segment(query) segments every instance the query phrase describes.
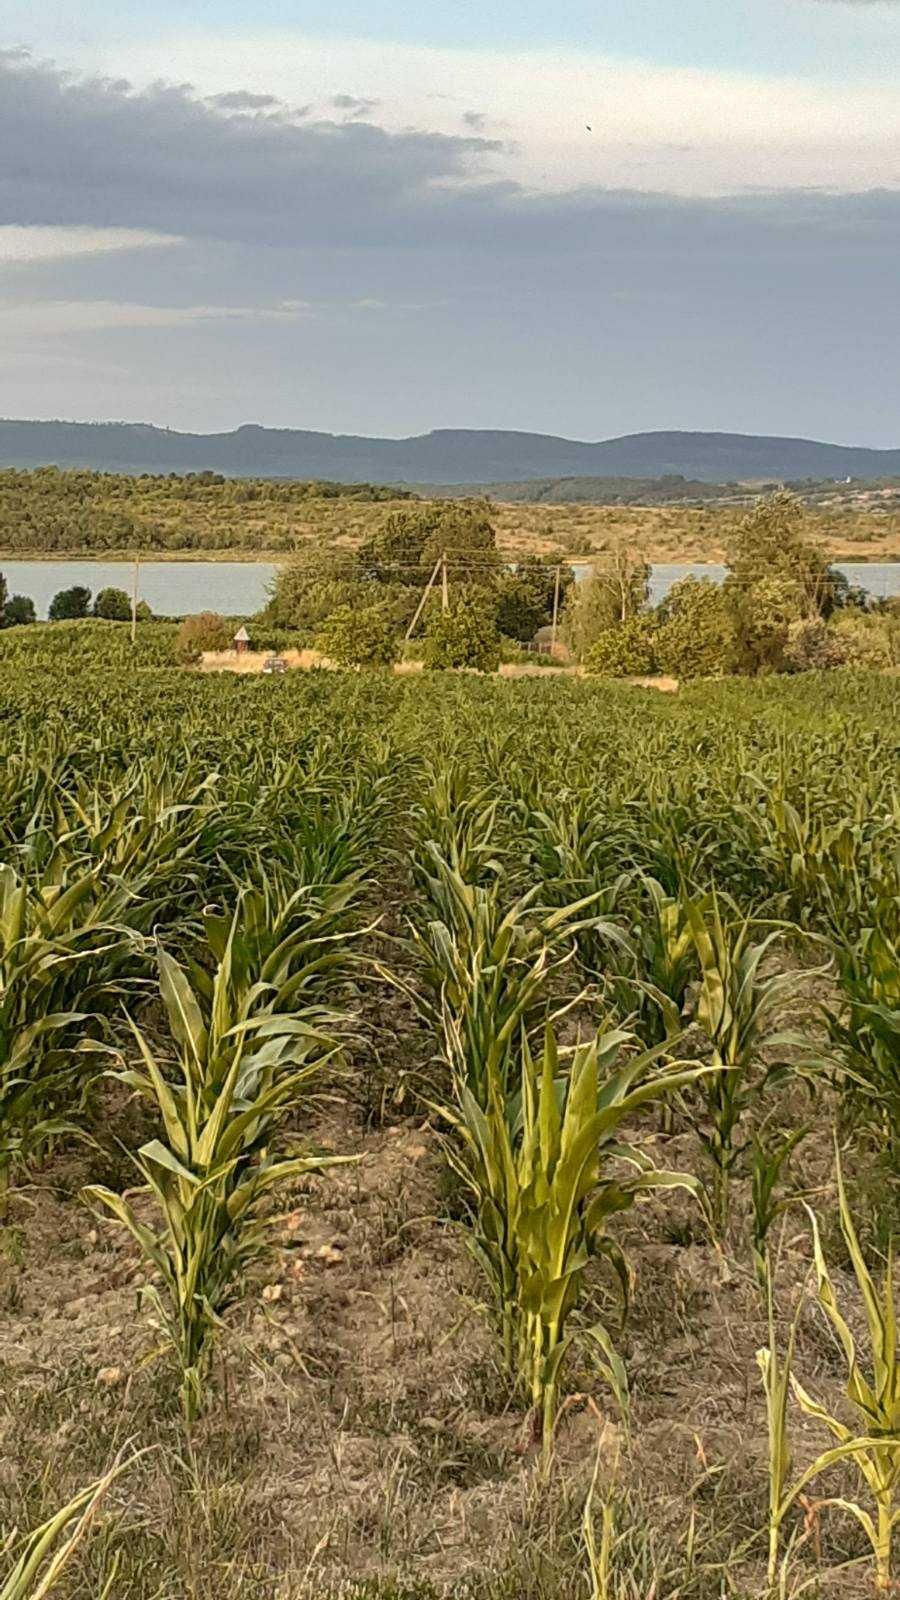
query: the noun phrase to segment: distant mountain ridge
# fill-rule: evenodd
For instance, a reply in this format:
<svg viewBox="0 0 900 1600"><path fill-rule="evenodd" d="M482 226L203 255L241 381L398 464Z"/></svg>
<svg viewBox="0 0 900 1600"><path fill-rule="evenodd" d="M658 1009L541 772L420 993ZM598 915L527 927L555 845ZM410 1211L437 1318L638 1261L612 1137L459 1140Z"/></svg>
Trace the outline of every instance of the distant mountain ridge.
<svg viewBox="0 0 900 1600"><path fill-rule="evenodd" d="M125 473L183 473L209 470L229 476L266 477L425 485L523 483L532 478L612 477L659 478L672 473L703 482L888 477L900 474L900 450L835 445L806 439L706 432L646 432L595 442L574 441L543 434L496 430L444 429L405 439L387 439L245 425L231 432L205 435L177 432L146 424L0 420L0 468L53 465Z"/></svg>

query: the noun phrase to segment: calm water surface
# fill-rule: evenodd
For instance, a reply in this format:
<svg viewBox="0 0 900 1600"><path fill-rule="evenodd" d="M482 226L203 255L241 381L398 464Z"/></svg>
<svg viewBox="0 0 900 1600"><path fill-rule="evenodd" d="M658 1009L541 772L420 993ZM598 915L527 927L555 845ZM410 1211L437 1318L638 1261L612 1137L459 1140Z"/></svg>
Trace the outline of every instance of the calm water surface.
<svg viewBox="0 0 900 1600"><path fill-rule="evenodd" d="M264 605L278 566L269 562L216 561L149 561L139 564L139 596L159 615L178 616L208 609L232 616L252 615ZM131 562L81 560L32 562L3 560L0 564L10 594L25 594L33 598L38 615L45 618L51 597L60 590L82 583L94 593L107 586L131 592L133 569ZM837 564L842 572L877 598L900 594L900 563ZM720 565L696 564L659 564L652 568L651 601L656 605L675 581L689 574L722 580L726 569ZM589 569L576 564L576 576L581 580Z"/></svg>

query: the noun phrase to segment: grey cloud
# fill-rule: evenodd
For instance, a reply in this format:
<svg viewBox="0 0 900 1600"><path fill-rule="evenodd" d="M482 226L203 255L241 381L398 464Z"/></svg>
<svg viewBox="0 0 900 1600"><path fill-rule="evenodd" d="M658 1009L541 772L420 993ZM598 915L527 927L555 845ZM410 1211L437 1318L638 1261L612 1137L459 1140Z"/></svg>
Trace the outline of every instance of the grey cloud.
<svg viewBox="0 0 900 1600"><path fill-rule="evenodd" d="M514 278L528 258L545 257L559 270L565 258L630 258L645 250L695 263L707 252L713 257L806 247L802 241L850 240L856 252L897 244L900 193L887 190L847 196L823 191L749 193L717 201L597 189L538 195L490 178L490 157L502 147L496 140L413 131L393 133L357 119L296 122L272 97L234 90L210 104L186 85L135 90L122 80L76 78L16 53L0 53L0 222L134 227L225 245L311 250L360 248L395 252L478 252L485 261L503 259ZM345 110L365 103L348 95L335 98Z"/></svg>
<svg viewBox="0 0 900 1600"><path fill-rule="evenodd" d="M468 111L463 114L462 120L465 126L473 131L478 132L482 131L487 124L488 119L485 113L473 111Z"/></svg>
<svg viewBox="0 0 900 1600"><path fill-rule="evenodd" d="M251 111L275 109L281 105L274 95L240 90L222 93L209 97L209 103L225 111Z"/></svg>
<svg viewBox="0 0 900 1600"><path fill-rule="evenodd" d="M364 117L376 109L380 102L375 99L358 97L347 94L340 94L332 97L331 104L334 109L346 111L353 117Z"/></svg>
<svg viewBox="0 0 900 1600"><path fill-rule="evenodd" d="M435 185L468 183L471 163L500 148L490 140L412 131L392 134L365 122L326 120L299 125L288 116L245 116L246 105L212 106L187 86L156 85L140 92L122 80L74 77L15 53L0 54L0 222L148 226L167 219L165 231L196 236L294 245L325 240L359 240L373 224L398 227L427 207ZM12 159L12 151L27 152L27 159Z"/></svg>

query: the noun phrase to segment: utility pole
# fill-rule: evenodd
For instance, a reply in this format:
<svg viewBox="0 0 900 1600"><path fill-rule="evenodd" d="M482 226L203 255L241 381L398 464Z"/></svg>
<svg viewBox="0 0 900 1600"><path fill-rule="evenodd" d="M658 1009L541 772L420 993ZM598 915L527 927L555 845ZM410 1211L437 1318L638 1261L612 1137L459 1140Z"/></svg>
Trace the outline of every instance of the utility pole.
<svg viewBox="0 0 900 1600"><path fill-rule="evenodd" d="M551 648L551 656L555 655L557 636L560 584L560 566L558 563L555 573L552 619Z"/></svg>
<svg viewBox="0 0 900 1600"><path fill-rule="evenodd" d="M424 591L411 622L406 632L405 640L409 641L419 620L430 592L441 570L442 558L438 559L425 587Z"/></svg>
<svg viewBox="0 0 900 1600"><path fill-rule="evenodd" d="M131 617L131 642L133 646L136 641L136 634L138 591L139 559L136 554L134 561L132 590Z"/></svg>
<svg viewBox="0 0 900 1600"><path fill-rule="evenodd" d="M441 559L442 581L442 611L446 614L449 610L449 593L446 552L443 552Z"/></svg>

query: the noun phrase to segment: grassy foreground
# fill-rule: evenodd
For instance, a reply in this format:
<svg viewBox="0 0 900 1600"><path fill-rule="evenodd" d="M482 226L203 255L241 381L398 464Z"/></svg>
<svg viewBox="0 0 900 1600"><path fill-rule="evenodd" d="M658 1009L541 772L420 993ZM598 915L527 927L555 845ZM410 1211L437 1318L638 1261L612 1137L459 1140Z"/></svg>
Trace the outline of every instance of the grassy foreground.
<svg viewBox="0 0 900 1600"><path fill-rule="evenodd" d="M9 1192L0 1222L0 1552L0 1589L19 1539L139 1446L148 1450L116 1477L54 1591L78 1600L435 1600L759 1600L772 1595L870 1595L876 1558L852 1506L871 1507L871 1490L847 1455L783 1509L770 1584L773 1472L760 1350L776 1351L828 1415L853 1423L845 1356L817 1294L811 1205L834 1288L868 1372L870 1327L838 1201L834 1133L864 1263L879 1280L896 1211L898 1101L852 1078L874 1064L867 1018L847 1006L845 948L874 965L873 922L896 939L899 727L896 679L847 673L698 685L671 699L596 682L336 673L208 680L165 665L172 630L142 625L135 655L121 626L59 626L0 640L0 861L23 887L29 945L0 917L0 1162L10 1155ZM485 1115L516 1144L549 1016L561 1052L548 1081L563 1102L576 1044L604 1033L609 1059L647 1085L685 1061L694 1079L632 1108L596 1171L591 1192L609 1202L601 1234L578 1205L585 1254L565 1258L577 1281L549 1439L504 1350L489 1271L501 1196L488 1203L459 1118ZM240 1060L244 1103L263 1092L248 1027L278 1041L294 1019L308 1031L271 1071L308 1073L277 1117L259 1101L214 1180L226 1186L302 1149L304 1162L253 1201L269 1243L248 1251L225 1293L217 1273L237 1237L226 1226L174 1328L168 1270L182 1235L220 1225L195 1213L197 1181L159 1163L160 1140L190 1167L195 1149L147 1078L147 1051L174 1095L182 1077L220 1096L224 1062ZM709 953L714 891L732 956L740 929L765 952L746 982L768 1016L740 1026L740 1051L713 1003L728 962ZM789 1398L790 1487L833 1440L820 1419ZM534 1291L511 1289L526 1222L506 1237L507 1311L541 1320ZM15 1073L8 1063L33 1021L75 1012L44 1047L30 1036ZM650 1169L690 1180L625 1202L627 1185ZM727 1057L733 1126L703 1069ZM202 1342L189 1373L178 1353L186 1318ZM195 1001L172 1023L176 966ZM534 1260L559 1223L547 1215L528 1246ZM138 1238L97 1196L132 1207ZM26 1073L32 1097L17 1123L15 1079ZM892 1417L881 1446L900 1452L900 1417ZM779 1167L769 1156L801 1129L804 1136ZM882 1010L898 1005L887 971ZM154 1259L140 1229L164 1241ZM517 1021L500 1041L500 1009Z"/></svg>

